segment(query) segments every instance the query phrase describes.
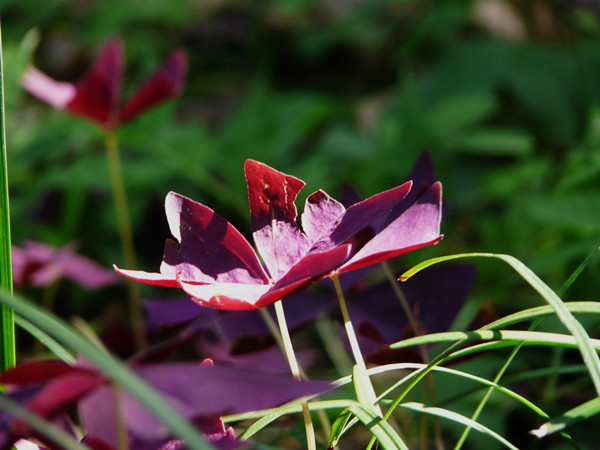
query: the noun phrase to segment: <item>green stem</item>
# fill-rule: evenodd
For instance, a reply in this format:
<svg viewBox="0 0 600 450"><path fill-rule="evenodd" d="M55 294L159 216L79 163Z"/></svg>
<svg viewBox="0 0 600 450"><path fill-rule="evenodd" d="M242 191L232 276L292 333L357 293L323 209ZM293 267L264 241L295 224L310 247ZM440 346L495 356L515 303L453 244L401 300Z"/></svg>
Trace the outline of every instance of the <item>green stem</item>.
<svg viewBox="0 0 600 450"><path fill-rule="evenodd" d="M280 330L266 308L260 308L259 310L264 321L269 329L282 353L287 356L285 345ZM321 422L325 442L327 439L331 430L331 424L329 418L323 410L318 410L317 414ZM307 375L301 366L298 363L299 374L302 379L308 379Z"/></svg>
<svg viewBox="0 0 600 450"><path fill-rule="evenodd" d="M132 229L130 223L126 196L120 162L119 150L117 137L115 131L106 131L105 141L109 165L109 169L119 226L120 239L125 262L127 267L133 268L137 267L134 247ZM140 294L138 285L134 280L127 279L129 310L133 326L134 338L136 346L139 350L147 346L146 338L143 327L143 317Z"/></svg>
<svg viewBox="0 0 600 450"><path fill-rule="evenodd" d="M335 274L331 276L333 282L344 322L344 326L348 337L352 353L361 375L361 379L364 380L364 386L362 386L367 396L370 406L374 407L376 412L381 416L382 414L381 410L378 404L376 404L377 396L367 372L367 368L351 321L339 279L339 275Z"/></svg>
<svg viewBox="0 0 600 450"><path fill-rule="evenodd" d="M111 382L112 393L114 406L114 416L117 439L117 450L127 450L129 446L128 441L127 431L124 422L121 399L122 397L121 389L118 383L114 382Z"/></svg>
<svg viewBox="0 0 600 450"><path fill-rule="evenodd" d="M11 294L13 293L10 217L7 160L6 131L4 96L4 78L1 27L0 28L0 288ZM14 313L12 309L3 305L0 308L0 372L14 366L16 361L15 340Z"/></svg>
<svg viewBox="0 0 600 450"><path fill-rule="evenodd" d="M283 307L281 300L274 303L274 305L285 352L293 377L298 380L301 380L300 368L298 364L292 344ZM305 426L307 441L307 448L310 450L316 450L316 442L314 429L307 400L302 403L302 408Z"/></svg>

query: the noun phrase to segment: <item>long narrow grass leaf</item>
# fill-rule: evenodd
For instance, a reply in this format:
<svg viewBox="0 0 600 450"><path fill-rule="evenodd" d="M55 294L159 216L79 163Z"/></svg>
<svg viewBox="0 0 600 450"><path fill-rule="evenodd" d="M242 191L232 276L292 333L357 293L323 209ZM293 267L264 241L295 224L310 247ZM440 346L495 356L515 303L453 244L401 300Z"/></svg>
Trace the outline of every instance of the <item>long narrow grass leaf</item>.
<svg viewBox="0 0 600 450"><path fill-rule="evenodd" d="M558 294L561 298L564 294L575 281L587 266L597 254L600 250L600 246L596 246L579 265L563 284L557 292L557 296Z"/></svg>
<svg viewBox="0 0 600 450"><path fill-rule="evenodd" d="M455 412L447 410L442 408L429 406L416 402L407 402L399 405L400 407L425 414L427 414L440 417L469 426L473 429L478 431L494 439L508 448L512 450L517 450L519 449L500 435L487 427L464 416Z"/></svg>
<svg viewBox="0 0 600 450"><path fill-rule="evenodd" d="M371 432L381 447L385 449L396 450L401 449L408 450L408 447L392 427L384 420L371 408L366 408L363 404L355 403L348 408Z"/></svg>
<svg viewBox="0 0 600 450"><path fill-rule="evenodd" d="M507 341L513 342L516 345L519 341L523 341L525 345L541 345L554 346L577 347L578 343L573 336L557 333L514 330L478 330L480 331L450 332L435 333L407 339L390 345L390 348L395 349L418 345L442 342L484 340ZM600 349L600 339L589 339L592 349Z"/></svg>
<svg viewBox="0 0 600 450"><path fill-rule="evenodd" d="M28 321L17 315L15 317L15 323L24 330L28 332L59 358L68 364L73 365L76 363L76 358L64 347L46 333L35 326Z"/></svg>
<svg viewBox="0 0 600 450"><path fill-rule="evenodd" d="M599 413L600 413L600 397L597 397L589 401L570 410L559 416L554 418L537 429L531 431L529 432L539 438L541 438L560 431L572 424L589 418Z"/></svg>
<svg viewBox="0 0 600 450"><path fill-rule="evenodd" d="M414 267L402 275L401 279L406 279L428 266L439 262L470 257L479 257L499 259L510 265L515 270L552 306L555 311L557 316L574 337L596 390L596 393L600 395L600 358L594 349L590 338L586 331L579 321L575 318L557 294L548 286L533 272L519 260L509 255L484 253L466 253L464 254L452 255L428 260Z"/></svg>
<svg viewBox="0 0 600 450"><path fill-rule="evenodd" d="M90 450L89 447L81 443L61 429L49 422L34 414L24 407L4 395L0 394L0 410L4 411L28 424L32 428L61 447L67 450Z"/></svg>
<svg viewBox="0 0 600 450"><path fill-rule="evenodd" d="M5 103L4 98L4 63L1 30L0 24L0 289L4 289L7 293L12 293L13 286L12 281L11 238L7 159ZM0 305L0 371L14 366L16 358L15 349L14 311L5 305Z"/></svg>
<svg viewBox="0 0 600 450"><path fill-rule="evenodd" d="M547 305L543 306L531 308L514 313L496 320L482 327L481 330L504 328L522 322L550 316L555 314L554 309L550 306ZM596 302L566 302L565 305L572 314L600 314L600 303Z"/></svg>
<svg viewBox="0 0 600 450"><path fill-rule="evenodd" d="M87 338L83 336L59 318L55 317L21 297L16 295L12 296L4 291L0 291L0 302L8 307L13 308L16 313L47 333L63 345L84 356L90 361L96 365L110 377L121 384L144 405L177 436L185 441L187 448L200 450L214 448L207 443L197 431L195 427L170 406L151 386L120 362L105 352Z"/></svg>

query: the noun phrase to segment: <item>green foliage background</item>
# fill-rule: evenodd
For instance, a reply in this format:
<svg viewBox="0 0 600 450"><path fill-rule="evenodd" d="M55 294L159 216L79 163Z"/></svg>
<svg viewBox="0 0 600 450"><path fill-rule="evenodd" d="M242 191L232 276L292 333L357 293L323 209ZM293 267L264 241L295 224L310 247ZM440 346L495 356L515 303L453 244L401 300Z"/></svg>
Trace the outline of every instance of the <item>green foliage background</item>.
<svg viewBox="0 0 600 450"><path fill-rule="evenodd" d="M77 239L82 252L108 265L121 261L101 134L92 125L52 110L19 88L19 76L30 62L57 79L74 81L81 75L107 37L117 35L124 39L127 57L124 93L130 92L175 46L187 49L190 63L187 85L181 98L145 115L119 132L125 177L142 269L157 269L167 231L162 203L167 191L174 190L210 206L248 234L249 224L242 167L245 158L257 159L307 181L304 196L321 187L336 196L343 182L354 184L364 197L400 184L423 148L431 150L443 186L447 210L440 244L401 261L405 267L428 256L473 251L508 253L523 261L556 290L584 258L600 243L600 40L598 12L583 2L540 0L530 2L487 0L318 1L314 0L260 1L127 0L85 1L2 0L1 10L4 36L11 206L14 243L33 238L58 245ZM488 297L499 314L537 305L518 276L483 266L470 303L475 306ZM61 287L60 313L96 317L110 308L106 301L70 287ZM565 296L566 300L597 300L598 259L592 261ZM496 25L513 26L511 33L500 33L479 17L483 7L501 4L509 12L494 14ZM463 320L474 310L467 305ZM583 403L574 392L573 404Z"/></svg>

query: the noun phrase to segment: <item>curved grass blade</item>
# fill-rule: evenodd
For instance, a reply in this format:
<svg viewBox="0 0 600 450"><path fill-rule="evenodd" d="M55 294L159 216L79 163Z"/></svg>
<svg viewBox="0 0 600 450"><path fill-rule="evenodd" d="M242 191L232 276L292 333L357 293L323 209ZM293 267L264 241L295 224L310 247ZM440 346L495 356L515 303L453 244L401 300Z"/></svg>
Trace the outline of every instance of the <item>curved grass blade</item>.
<svg viewBox="0 0 600 450"><path fill-rule="evenodd" d="M480 328L481 330L485 330L503 328L522 322L550 316L555 314L554 309L550 306L546 305L543 306L531 308L517 312L496 320ZM572 314L600 314L600 302L566 302L565 305Z"/></svg>
<svg viewBox="0 0 600 450"><path fill-rule="evenodd" d="M341 437L347 426L352 417L352 413L348 410L344 410L337 418L332 425L332 429L330 435L328 439L327 446L328 449L333 448L337 446Z"/></svg>
<svg viewBox="0 0 600 450"><path fill-rule="evenodd" d="M473 429L478 431L494 439L508 448L512 450L517 450L519 449L500 435L492 430L464 416L452 411L437 407L432 407L416 402L408 402L399 405L400 407L411 410L413 411L445 418L449 420L469 426Z"/></svg>
<svg viewBox="0 0 600 450"><path fill-rule="evenodd" d="M2 41L0 24L0 287L9 293L13 291L12 276L11 241L10 216L8 182L7 154L5 124L4 77ZM14 311L5 305L0 305L0 370L4 370L14 366L16 361L15 344Z"/></svg>
<svg viewBox="0 0 600 450"><path fill-rule="evenodd" d="M514 330L479 330L481 331L453 332L447 332L437 333L406 339L390 345L390 348L395 349L418 345L442 342L484 340L506 341L513 342L516 346L520 340L526 345L538 345L572 347L578 347L578 343L573 336L557 333ZM592 349L600 349L600 339L588 339Z"/></svg>
<svg viewBox="0 0 600 450"><path fill-rule="evenodd" d="M0 409L9 413L13 416L18 418L27 424L41 434L51 440L62 448L69 450L90 450L89 447L81 443L61 429L46 421L19 404L10 399L4 395L0 394Z"/></svg>
<svg viewBox="0 0 600 450"><path fill-rule="evenodd" d="M390 425L377 414L377 412L370 408L366 408L363 404L355 403L348 407L348 408L371 432L382 448L386 449L395 450L401 449L404 450L409 450L405 443Z"/></svg>
<svg viewBox="0 0 600 450"><path fill-rule="evenodd" d="M114 380L120 383L145 406L178 437L186 442L187 448L203 450L212 448L189 422L171 407L152 387L123 364L101 349L87 338L78 333L69 325L21 297L16 295L12 296L4 291L0 291L0 302L5 305L64 345L83 355Z"/></svg>
<svg viewBox="0 0 600 450"><path fill-rule="evenodd" d="M509 255L485 253L466 253L436 258L428 260L419 264L403 274L400 279L405 280L419 271L435 263L462 258L479 257L499 259L510 265L515 270L549 303L555 311L557 316L574 337L587 368L598 395L600 395L600 358L594 349L589 336L584 328L581 324L572 314L557 294L548 286L533 272L519 260Z"/></svg>
<svg viewBox="0 0 600 450"><path fill-rule="evenodd" d="M59 358L68 364L73 365L76 363L76 358L64 347L46 333L16 314L15 319L15 323L28 332Z"/></svg>
<svg viewBox="0 0 600 450"><path fill-rule="evenodd" d="M557 417L545 423L537 429L529 431L530 433L539 438L541 438L560 431L572 424L589 418L599 413L600 413L600 397L597 397L589 401L572 409Z"/></svg>

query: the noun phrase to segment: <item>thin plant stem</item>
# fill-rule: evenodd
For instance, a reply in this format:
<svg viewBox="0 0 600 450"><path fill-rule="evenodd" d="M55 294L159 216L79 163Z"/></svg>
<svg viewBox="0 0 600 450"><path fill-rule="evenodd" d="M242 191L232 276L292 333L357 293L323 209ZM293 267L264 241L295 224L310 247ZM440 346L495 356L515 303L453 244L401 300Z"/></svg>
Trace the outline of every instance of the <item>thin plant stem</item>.
<svg viewBox="0 0 600 450"><path fill-rule="evenodd" d="M339 280L339 276L337 273L331 276L335 289L344 322L344 325L353 355L355 361L361 374L361 378L365 381L365 386L362 387L365 391L369 402L381 417L382 413L380 406L376 403L377 397L374 389L368 374L365 362L351 321L341 285Z"/></svg>
<svg viewBox="0 0 600 450"><path fill-rule="evenodd" d="M7 157L4 85L3 57L1 31L0 25L0 288L12 295L13 290L11 246L10 212L9 203ZM14 313L12 309L2 304L0 308L0 372L14 366L16 361Z"/></svg>
<svg viewBox="0 0 600 450"><path fill-rule="evenodd" d="M126 196L120 162L119 149L117 137L115 131L107 131L105 137L105 142L107 153L109 166L109 170L118 220L121 245L126 265L132 268L136 268L136 259L134 247L132 229L130 223ZM128 299L129 312L133 326L134 340L137 348L141 349L147 346L146 338L143 326L143 315L141 307L141 299L138 285L134 280L127 279Z"/></svg>
<svg viewBox="0 0 600 450"><path fill-rule="evenodd" d="M260 308L259 311L282 353L287 356L284 342L282 336L278 327L266 308ZM326 441L331 431L331 423L325 411L318 409L317 414L322 426L324 441ZM298 363L299 374L302 379L308 380L308 376L300 364Z"/></svg>
<svg viewBox="0 0 600 450"><path fill-rule="evenodd" d="M111 382L111 387L113 399L114 407L114 417L116 429L117 441L117 450L127 450L129 446L128 441L127 431L124 424L124 420L121 400L122 396L121 389L118 383L114 382Z"/></svg>
<svg viewBox="0 0 600 450"><path fill-rule="evenodd" d="M384 272L408 319L414 335L418 336L423 334L423 331L419 325L412 311L405 295L397 280L387 262L380 262ZM431 373L425 377L424 392L430 392L433 404L437 404L437 396L433 379ZM441 432L438 418L434 416L434 438L437 450L444 450L444 445L441 436ZM419 345L418 349L425 365L429 363L429 357L425 345ZM426 448L427 440L426 422L422 421L422 431L424 439L422 439L422 448ZM424 415L422 419L427 419Z"/></svg>
<svg viewBox="0 0 600 450"><path fill-rule="evenodd" d="M296 380L301 380L300 368L296 358L287 324L283 307L281 300L274 303L275 310L284 347L286 356L293 376ZM302 408L307 440L307 448L310 450L316 450L316 442L314 428L307 400L302 403Z"/></svg>

